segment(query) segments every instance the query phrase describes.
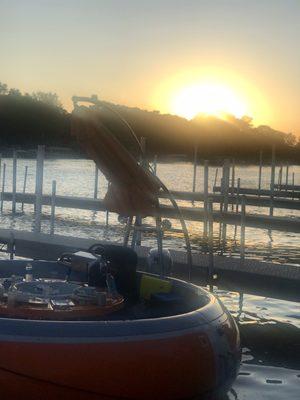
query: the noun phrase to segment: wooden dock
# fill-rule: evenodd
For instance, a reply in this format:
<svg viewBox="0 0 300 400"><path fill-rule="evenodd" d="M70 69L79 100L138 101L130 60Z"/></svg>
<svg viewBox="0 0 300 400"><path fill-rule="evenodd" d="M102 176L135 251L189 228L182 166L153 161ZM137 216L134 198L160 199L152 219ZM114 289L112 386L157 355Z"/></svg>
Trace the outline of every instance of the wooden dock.
<svg viewBox="0 0 300 400"><path fill-rule="evenodd" d="M217 276L214 285L221 289L234 291L295 301L300 301L300 293L299 289L300 281L300 267L295 265L270 263L253 260L218 256L214 256L214 272ZM31 259L56 260L65 251L87 250L92 244L100 242L95 240L82 238L14 230L6 229L0 229L0 242L8 246L7 252L13 251L14 255ZM207 284L209 256L204 254L193 254L193 264L191 276L192 282L203 285ZM173 269L173 275L178 278L187 279L188 275L186 253L182 251L170 250L174 264ZM145 269L147 264L147 255L149 251L149 247L143 246L137 246L136 249L138 256L140 269ZM100 241L104 244L109 242Z"/></svg>
<svg viewBox="0 0 300 400"><path fill-rule="evenodd" d="M249 227L282 231L287 231L296 233L300 233L300 218L294 218L273 216L247 213L244 220L245 226ZM55 206L76 209L95 211L107 211L102 199L97 199L82 197L60 196L55 196ZM240 213L232 212L224 212L213 210L212 217L214 222L222 222L226 224L241 225L241 217ZM186 220L195 221L204 221L206 217L205 208L195 207L180 207L183 216ZM29 193L16 193L15 196L16 203L35 204L36 198L35 194ZM160 205L160 215L165 218L178 219L177 211L172 207L167 205ZM42 205L51 206L51 195L42 195ZM6 201L12 201L12 193L4 192L2 198ZM181 199L185 198L185 192L173 192L178 199L182 195ZM194 193L192 197L196 200L200 200L202 194ZM245 197L245 205L256 205L251 203L251 199ZM274 199L274 204L278 201ZM288 202L293 200L284 200Z"/></svg>
<svg viewBox="0 0 300 400"><path fill-rule="evenodd" d="M300 267L291 265L282 265L245 259L245 227L300 233L300 217L274 216L274 210L283 209L296 211L300 210L300 186L295 185L295 174L289 179L287 166L285 184L282 179L282 166L280 167L278 184L275 184L276 171L275 150L273 146L270 182L270 189L262 189L262 151L260 155L260 163L258 173L258 188L241 187L241 179L236 177L234 161L225 160L221 172L220 185L217 184L218 170L216 170L213 185L209 183L209 161L204 161L204 171L203 192L197 192L197 150L194 158L192 191L171 191L172 195L179 203L181 214L185 220L203 222L203 237L211 244L214 230L213 222L219 224L220 239L226 244L226 225L240 226L241 258L232 258L213 256L213 264L218 277L214 283L221 288L266 296L299 300ZM96 241L92 240L55 235L55 211L56 207L105 212L107 211L102 199L98 199L98 169L95 165L93 197L56 196L56 181L52 180L52 194L43 194L43 183L45 147L39 145L37 155L35 193L26 193L28 166L25 167L23 193L17 192L17 152L14 150L12 174L12 192L5 191L7 184L6 164L1 168L0 158L1 180L1 212L3 212L3 202L10 202L11 216L17 216L17 202L24 213L24 204L34 205L34 232L14 231L7 229L0 230L0 242L8 245L8 251L22 257L46 259L56 259L62 252L79 249L86 249ZM191 273L192 280L196 283L207 284L208 268L211 263L212 249L210 256L204 254L193 254L193 267ZM186 255L183 251L172 251L174 262L174 275L186 279L188 275ZM50 206L50 235L41 233L42 206ZM162 218L178 219L178 212L164 201L157 212ZM140 268L144 268L148 248L143 246L137 246ZM251 207L268 209L263 213L251 213ZM169 197L162 191L159 197L163 200ZM207 189L213 186L212 194ZM108 226L108 217L105 222Z"/></svg>
<svg viewBox="0 0 300 400"><path fill-rule="evenodd" d="M233 194L246 195L257 196L262 197L260 196L265 196L269 197L272 195L272 191L267 189L260 189L241 187L242 188L232 187L234 188L229 188L229 192ZM286 186L282 186L274 185L275 190L273 194L275 198L276 197L283 198L283 199L288 198L292 198L298 200L300 199L300 192L298 188L297 191L295 185L293 188L291 185L289 190L285 190ZM221 187L219 186L214 186L213 188L213 192L216 193L221 193Z"/></svg>
<svg viewBox="0 0 300 400"><path fill-rule="evenodd" d="M274 185L275 189L279 189L283 191L295 191L293 192L297 191L300 192L300 186L298 185L291 185L287 184L289 185L283 184L276 184Z"/></svg>

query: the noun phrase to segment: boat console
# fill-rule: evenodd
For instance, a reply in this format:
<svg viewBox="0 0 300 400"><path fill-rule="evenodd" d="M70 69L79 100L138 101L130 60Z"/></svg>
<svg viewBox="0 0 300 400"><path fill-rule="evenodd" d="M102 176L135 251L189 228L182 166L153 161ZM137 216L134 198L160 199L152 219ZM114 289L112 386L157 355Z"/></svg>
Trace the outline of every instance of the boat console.
<svg viewBox="0 0 300 400"><path fill-rule="evenodd" d="M123 277L119 270L124 266L124 258L123 263L115 265L112 258L108 259L104 248L99 245L87 252L80 251L73 253L63 254L56 263L67 268L66 279L55 279L35 277L32 263L27 263L25 270L25 276L15 275L0 279L0 316L5 317L59 320L94 319L103 317L121 309L124 303L123 291L125 295L128 288L128 278ZM129 252L121 249L123 256ZM131 269L135 275L135 264Z"/></svg>
<svg viewBox="0 0 300 400"><path fill-rule="evenodd" d="M4 317L57 320L95 319L119 310L123 306L124 298L119 294L113 294L106 288L99 288L91 287L83 284L68 282L64 280L38 279L31 281L26 281L23 277L14 276L0 280L0 316Z"/></svg>

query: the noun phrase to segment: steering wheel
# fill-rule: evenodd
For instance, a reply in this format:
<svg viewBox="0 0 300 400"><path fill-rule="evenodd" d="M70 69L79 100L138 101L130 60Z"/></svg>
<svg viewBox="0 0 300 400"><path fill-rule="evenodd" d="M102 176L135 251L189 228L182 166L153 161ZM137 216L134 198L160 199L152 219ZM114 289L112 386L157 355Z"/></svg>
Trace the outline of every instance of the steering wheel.
<svg viewBox="0 0 300 400"><path fill-rule="evenodd" d="M64 253L58 258L57 263L58 263L65 266L70 267L72 262L73 256L73 254L71 253Z"/></svg>
<svg viewBox="0 0 300 400"><path fill-rule="evenodd" d="M97 257L101 256L105 258L106 249L104 245L96 243L94 244L88 248L88 252Z"/></svg>
<svg viewBox="0 0 300 400"><path fill-rule="evenodd" d="M96 243L89 247L88 252L89 252L97 258L101 257L102 263L101 272L102 274L106 274L109 269L109 260L106 256L106 249L104 245L97 243ZM101 261L100 264L101 266Z"/></svg>

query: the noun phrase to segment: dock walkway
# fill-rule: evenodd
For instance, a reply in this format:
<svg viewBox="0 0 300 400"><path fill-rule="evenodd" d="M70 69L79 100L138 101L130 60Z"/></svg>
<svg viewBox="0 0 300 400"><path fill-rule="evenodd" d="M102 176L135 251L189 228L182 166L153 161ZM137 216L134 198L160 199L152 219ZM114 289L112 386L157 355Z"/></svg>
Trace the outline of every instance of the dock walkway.
<svg viewBox="0 0 300 400"><path fill-rule="evenodd" d="M296 301L300 301L300 293L299 289L300 281L300 266L285 264L278 264L248 259L242 260L238 258L219 256L214 256L214 271L218 278L213 282L218 287L223 289L286 299ZM64 252L76 251L77 249L86 250L93 244L101 242L96 240L82 238L58 235L54 235L6 229L0 229L0 242L8 245L8 251L12 249L16 256L35 259L51 260L55 260ZM208 254L193 254L193 267L191 273L191 281L197 284L207 284L208 268ZM179 278L186 279L188 275L187 266L186 254L184 251L170 250L173 261L173 275ZM147 263L147 255L149 251L149 247L139 245L136 249L138 255L140 268L145 270ZM105 244L109 242L100 241Z"/></svg>
<svg viewBox="0 0 300 400"><path fill-rule="evenodd" d="M300 218L296 218L264 215L260 214L252 214L247 212L244 221L245 226L249 227L291 232L300 233ZM102 199L96 199L83 197L59 196L55 196L55 206L69 208L94 211L107 211ZM241 217L240 213L232 212L221 212L214 209L212 216L214 222L222 222L226 224L241 225ZM204 221L206 217L205 209L197 206L189 207L180 207L184 219L192 221ZM36 195L32 193L16 193L16 203L35 204ZM160 209L160 214L162 217L178 219L178 215L175 209L171 206L161 204ZM51 195L42 195L42 205L51 206ZM2 198L6 201L12 201L12 193L4 192ZM284 199L285 202L292 202L294 205L294 209L300 208L300 202L288 199ZM177 199L185 199L184 192L173 192ZM190 198L197 201L201 199L198 193L191 194ZM246 198L245 203L251 205L255 205L254 199ZM280 200L274 199L274 203L278 208ZM269 205L269 199L260 199L261 202L266 201ZM213 198L214 203L217 200Z"/></svg>

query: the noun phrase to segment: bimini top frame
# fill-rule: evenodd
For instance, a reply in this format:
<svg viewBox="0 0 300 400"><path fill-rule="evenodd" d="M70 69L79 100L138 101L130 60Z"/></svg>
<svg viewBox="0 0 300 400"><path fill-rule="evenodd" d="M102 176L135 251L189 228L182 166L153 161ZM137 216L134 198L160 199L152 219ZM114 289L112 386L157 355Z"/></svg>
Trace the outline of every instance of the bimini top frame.
<svg viewBox="0 0 300 400"><path fill-rule="evenodd" d="M127 127L132 137L138 148L141 159L145 159L145 152L134 130L126 119L116 110L105 103L99 100L95 94L90 97L73 96L72 98L74 109L78 107L80 102L87 102L92 104L97 107L106 109L116 115L119 120ZM188 230L180 209L175 199L166 186L154 173L153 168L149 165L148 167L154 178L157 182L169 200L176 211L181 224L182 230L184 237L186 246L187 256L188 276L189 280L191 279L192 265L192 256L190 240ZM158 249L161 266L163 264L162 245L161 240L158 240ZM160 217L156 217L156 223L157 227L160 226ZM158 232L158 236L162 236ZM111 131L109 132L113 135Z"/></svg>

